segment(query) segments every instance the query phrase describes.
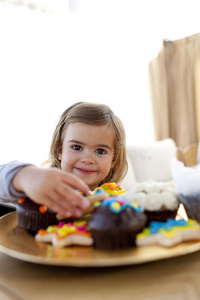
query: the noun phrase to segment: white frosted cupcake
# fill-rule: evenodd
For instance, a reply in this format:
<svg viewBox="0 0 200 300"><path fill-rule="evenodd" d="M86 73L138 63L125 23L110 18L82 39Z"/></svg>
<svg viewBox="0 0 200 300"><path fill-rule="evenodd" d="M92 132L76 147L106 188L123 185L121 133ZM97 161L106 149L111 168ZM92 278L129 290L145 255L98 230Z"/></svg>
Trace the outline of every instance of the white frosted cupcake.
<svg viewBox="0 0 200 300"><path fill-rule="evenodd" d="M124 195L129 201L133 201L137 202L147 216L148 222L155 221L165 222L169 218L174 219L177 213L179 205L179 201L175 191L171 188L165 183L152 181L147 181L135 184L132 190L127 191Z"/></svg>

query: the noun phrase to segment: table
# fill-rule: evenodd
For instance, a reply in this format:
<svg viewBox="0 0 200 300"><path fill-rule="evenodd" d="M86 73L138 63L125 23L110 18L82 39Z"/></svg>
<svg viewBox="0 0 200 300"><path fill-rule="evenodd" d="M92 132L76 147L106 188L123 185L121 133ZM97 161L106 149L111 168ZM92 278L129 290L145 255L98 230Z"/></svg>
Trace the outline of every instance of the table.
<svg viewBox="0 0 200 300"><path fill-rule="evenodd" d="M138 265L116 267L92 268L70 267L42 265L26 262L8 256L0 252L0 300L61 300L65 299L76 300L100 300L104 299L115 300L125 300L129 299L142 300L199 300L200 294L200 251L174 258Z"/></svg>

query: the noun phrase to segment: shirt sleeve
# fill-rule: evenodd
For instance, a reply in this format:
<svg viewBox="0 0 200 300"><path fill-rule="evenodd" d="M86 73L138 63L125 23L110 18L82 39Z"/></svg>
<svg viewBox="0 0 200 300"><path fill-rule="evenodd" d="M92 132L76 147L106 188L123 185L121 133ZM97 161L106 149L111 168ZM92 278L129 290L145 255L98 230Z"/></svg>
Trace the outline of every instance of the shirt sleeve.
<svg viewBox="0 0 200 300"><path fill-rule="evenodd" d="M3 165L0 166L0 200L3 202L11 201L12 202L17 200L22 197L23 197L27 196L23 193L16 190L15 189L12 184L12 180L16 173L22 168L26 166L32 165L32 164L20 162L18 161L12 161L7 164Z"/></svg>

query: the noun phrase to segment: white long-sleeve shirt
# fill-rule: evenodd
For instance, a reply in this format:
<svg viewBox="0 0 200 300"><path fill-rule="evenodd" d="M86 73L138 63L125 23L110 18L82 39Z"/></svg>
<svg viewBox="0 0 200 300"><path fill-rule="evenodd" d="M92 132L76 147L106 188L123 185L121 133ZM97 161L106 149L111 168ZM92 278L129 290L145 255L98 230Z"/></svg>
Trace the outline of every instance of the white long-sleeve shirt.
<svg viewBox="0 0 200 300"><path fill-rule="evenodd" d="M9 201L13 202L18 200L18 199L26 196L25 194L16 190L15 189L12 184L13 177L15 176L15 175L21 168L32 164L16 161L12 161L8 163L0 166L0 201L2 202L7 201L5 202Z"/></svg>

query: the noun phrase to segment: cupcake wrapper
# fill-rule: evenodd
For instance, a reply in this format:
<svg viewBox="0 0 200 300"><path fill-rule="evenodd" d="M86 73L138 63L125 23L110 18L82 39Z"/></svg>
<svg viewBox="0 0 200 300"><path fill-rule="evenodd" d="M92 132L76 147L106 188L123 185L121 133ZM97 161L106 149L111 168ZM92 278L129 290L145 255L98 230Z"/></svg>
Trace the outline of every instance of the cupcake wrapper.
<svg viewBox="0 0 200 300"><path fill-rule="evenodd" d="M163 211L157 211L159 212L153 211L144 211L144 212L146 215L148 220L148 224L153 221L164 222L168 221L166 220L170 218L172 219L176 219L175 218L177 214L177 210L172 211L170 210L165 210Z"/></svg>
<svg viewBox="0 0 200 300"><path fill-rule="evenodd" d="M187 214L188 218L195 220L199 223L200 223L200 197L198 196L196 197L192 196L192 197L180 195L179 196L180 203L182 203L184 207Z"/></svg>
<svg viewBox="0 0 200 300"><path fill-rule="evenodd" d="M59 222L58 221L56 218L56 213L55 215L53 214L47 215L30 213L27 215L28 214L19 213L18 211L17 218L18 222L18 226L29 231L36 232L40 229L45 229L50 225L55 225Z"/></svg>
<svg viewBox="0 0 200 300"><path fill-rule="evenodd" d="M104 250L114 250L126 248L135 246L135 240L136 232L134 233L120 232L121 233L103 232L103 233L96 231L91 231L94 241L94 246L97 248Z"/></svg>

